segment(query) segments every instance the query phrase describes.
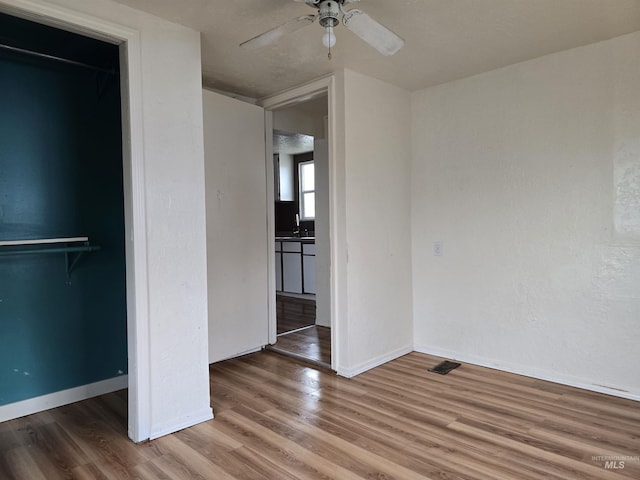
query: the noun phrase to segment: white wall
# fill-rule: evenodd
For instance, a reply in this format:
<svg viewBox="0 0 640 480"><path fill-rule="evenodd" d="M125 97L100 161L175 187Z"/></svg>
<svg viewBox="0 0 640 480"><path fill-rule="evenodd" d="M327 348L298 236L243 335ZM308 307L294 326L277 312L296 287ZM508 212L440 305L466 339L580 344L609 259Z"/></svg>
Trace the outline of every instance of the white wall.
<svg viewBox="0 0 640 480"><path fill-rule="evenodd" d="M267 208L264 110L260 107L205 90L203 94L205 137L208 288L209 320L209 362L216 362L263 346L268 343L268 256L271 252L268 247L266 230Z"/></svg>
<svg viewBox="0 0 640 480"><path fill-rule="evenodd" d="M411 154L410 93L372 78L346 69L338 78L338 88L344 91L338 96L344 98L344 106L337 114L337 131L343 129L344 135L336 139L341 153L338 162L344 162L344 205L336 204L340 210L344 208L347 257L346 262L346 277L340 278L341 298L346 298L346 305L339 306L348 321L341 326L340 336L344 353L339 358L338 372L348 377L412 350L410 206L409 179ZM341 248L339 239L335 242Z"/></svg>
<svg viewBox="0 0 640 480"><path fill-rule="evenodd" d="M294 106L281 110L273 111L273 129L285 132L303 134L319 138L325 138L323 114L313 114L309 112L303 111Z"/></svg>
<svg viewBox="0 0 640 480"><path fill-rule="evenodd" d="M570 50L414 93L412 100L413 114L412 224L415 345L418 350L590 388L640 398L640 369L638 359L640 308L640 61L640 32L598 44ZM433 256L433 243L443 241L443 256Z"/></svg>
<svg viewBox="0 0 640 480"><path fill-rule="evenodd" d="M139 32L142 80L140 104L143 136L140 151L136 151L132 163L144 166L144 181L135 187L133 194L143 196L146 204L146 215L141 224L146 226L146 241L148 289L135 292L143 302L147 302L148 318L138 318L148 329L148 338L139 338L139 342L149 343L148 384L140 385L140 389L149 389L150 405L138 405L138 409L145 417L143 435L154 437L180 429L211 417L208 374L206 261L200 48L200 40L197 32L107 0L54 0L45 3L37 1L30 4L62 6L74 15L88 15ZM80 23L91 24L90 19Z"/></svg>

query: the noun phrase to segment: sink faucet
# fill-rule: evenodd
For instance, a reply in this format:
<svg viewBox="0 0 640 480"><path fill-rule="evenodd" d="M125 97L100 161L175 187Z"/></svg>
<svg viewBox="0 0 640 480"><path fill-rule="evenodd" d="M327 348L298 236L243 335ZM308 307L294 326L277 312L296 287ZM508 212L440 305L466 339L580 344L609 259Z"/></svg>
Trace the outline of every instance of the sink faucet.
<svg viewBox="0 0 640 480"><path fill-rule="evenodd" d="M299 214L296 213L295 216L295 224L296 226L293 232L293 233L295 236L299 236L300 234L300 223Z"/></svg>

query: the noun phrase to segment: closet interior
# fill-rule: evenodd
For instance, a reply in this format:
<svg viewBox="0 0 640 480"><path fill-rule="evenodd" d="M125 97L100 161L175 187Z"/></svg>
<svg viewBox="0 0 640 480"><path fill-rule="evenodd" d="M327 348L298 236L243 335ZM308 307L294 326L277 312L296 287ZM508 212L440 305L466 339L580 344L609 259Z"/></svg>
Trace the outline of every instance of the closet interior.
<svg viewBox="0 0 640 480"><path fill-rule="evenodd" d="M0 407L6 405L118 377L127 374L127 339L121 101L118 46L80 35L0 13L0 365Z"/></svg>

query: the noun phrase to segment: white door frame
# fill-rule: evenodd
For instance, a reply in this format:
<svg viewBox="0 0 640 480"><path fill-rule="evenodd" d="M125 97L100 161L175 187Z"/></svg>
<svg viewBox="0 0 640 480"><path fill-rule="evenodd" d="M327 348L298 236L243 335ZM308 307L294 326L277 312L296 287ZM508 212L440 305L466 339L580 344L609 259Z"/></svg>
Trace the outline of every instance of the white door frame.
<svg viewBox="0 0 640 480"><path fill-rule="evenodd" d="M5 13L115 44L120 46L120 69L122 108L123 167L125 220L128 369L128 435L135 443L150 438L150 383L147 256L144 149L143 132L141 43L138 31L62 7L35 0L0 0L0 12Z"/></svg>
<svg viewBox="0 0 640 480"><path fill-rule="evenodd" d="M328 95L328 126L329 202L330 288L331 344L331 367L335 372L339 363L340 355L338 337L340 319L338 315L338 294L336 272L335 267L338 263L336 237L333 233L337 231L336 198L336 183L334 176L336 171L335 120L334 122L336 96L335 87L335 78L331 75L278 94L262 99L259 103L265 110L265 126L267 193L267 205L274 205L274 195L273 130L272 111L307 101L319 96ZM268 315L269 341L273 345L277 339L276 312L275 259L275 216L273 208L269 208L267 219L268 251L268 263L269 311Z"/></svg>

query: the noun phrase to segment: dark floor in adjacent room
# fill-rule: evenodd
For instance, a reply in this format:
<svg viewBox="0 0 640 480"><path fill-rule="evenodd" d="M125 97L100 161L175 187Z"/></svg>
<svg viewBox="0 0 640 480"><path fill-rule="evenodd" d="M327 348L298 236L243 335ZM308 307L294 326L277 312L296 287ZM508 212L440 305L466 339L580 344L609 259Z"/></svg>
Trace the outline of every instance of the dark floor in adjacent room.
<svg viewBox="0 0 640 480"><path fill-rule="evenodd" d="M316 301L312 298L306 299L281 295L276 295L276 302L277 324L277 334L285 333L290 331L297 330L306 326L315 325L316 317Z"/></svg>

